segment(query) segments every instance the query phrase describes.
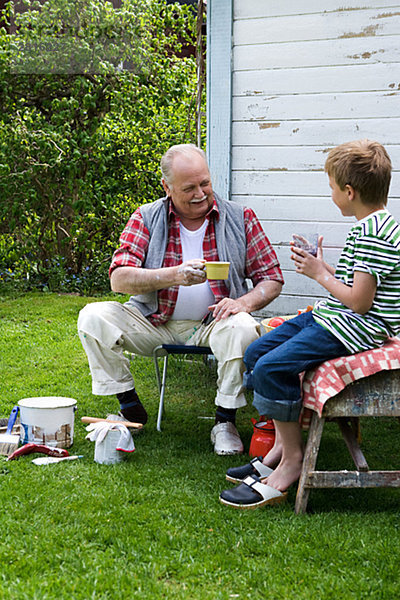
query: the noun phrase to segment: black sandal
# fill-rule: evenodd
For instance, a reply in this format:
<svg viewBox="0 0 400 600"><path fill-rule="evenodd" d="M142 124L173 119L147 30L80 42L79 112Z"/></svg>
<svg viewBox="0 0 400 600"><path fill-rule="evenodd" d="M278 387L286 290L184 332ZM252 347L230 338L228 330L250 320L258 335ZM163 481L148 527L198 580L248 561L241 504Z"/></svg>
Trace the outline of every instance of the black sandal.
<svg viewBox="0 0 400 600"><path fill-rule="evenodd" d="M229 468L226 473L226 479L231 482L236 483L240 483L247 477L251 475L255 475L261 478L265 478L269 476L274 470L267 466L262 463L262 456L253 458L248 464L238 467Z"/></svg>
<svg viewBox="0 0 400 600"><path fill-rule="evenodd" d="M285 502L287 498L288 492L282 492L266 484L263 484L257 476L251 475L244 480L241 484L228 490L224 490L220 495L220 501L224 504L236 508L247 509L251 509L267 505L271 506Z"/></svg>

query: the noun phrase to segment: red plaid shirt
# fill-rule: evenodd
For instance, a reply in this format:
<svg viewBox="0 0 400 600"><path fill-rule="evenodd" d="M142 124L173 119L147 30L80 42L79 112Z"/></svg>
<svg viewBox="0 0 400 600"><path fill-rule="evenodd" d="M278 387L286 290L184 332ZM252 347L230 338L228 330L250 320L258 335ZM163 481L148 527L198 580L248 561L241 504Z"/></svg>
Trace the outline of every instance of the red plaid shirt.
<svg viewBox="0 0 400 600"><path fill-rule="evenodd" d="M253 210L245 207L244 216L247 246L245 269L246 277L250 279L255 287L261 281L272 280L283 283L283 278L277 257ZM150 235L144 224L139 207L130 218L120 238L120 246L114 254L110 268L110 276L114 269L123 266L142 267L146 256ZM178 266L182 261L182 252L179 227L180 218L170 201L169 210L169 237L162 267ZM156 326L167 322L173 314L178 294L178 286L173 286L158 291L158 311L150 316L149 320ZM209 222L205 233L203 245L203 258L207 261L219 261L216 242L214 219L219 219L219 211L215 201L207 215ZM217 302L228 296L228 290L223 280L210 280L210 286Z"/></svg>

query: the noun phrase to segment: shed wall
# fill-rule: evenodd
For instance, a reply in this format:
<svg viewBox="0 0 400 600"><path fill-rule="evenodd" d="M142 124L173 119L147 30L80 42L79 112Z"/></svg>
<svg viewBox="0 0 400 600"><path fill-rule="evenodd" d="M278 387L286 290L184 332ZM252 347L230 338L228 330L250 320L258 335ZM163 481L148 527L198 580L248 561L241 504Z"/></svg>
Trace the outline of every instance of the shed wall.
<svg viewBox="0 0 400 600"><path fill-rule="evenodd" d="M219 155L217 161L211 161L211 171L229 159L230 179L228 191L232 200L255 210L280 259L286 283L280 296L264 314L291 313L325 295L324 290L307 278L295 273L292 266L288 244L294 232L310 233L316 231L324 236L325 258L334 265L337 260L348 230L355 219L344 218L331 202L324 162L329 149L345 141L363 138L376 139L385 145L392 159L394 170L388 206L396 218L400 220L400 4L382 0L350 1L344 4L342 0L293 2L288 0L233 0L232 35L232 91L230 143L230 157ZM210 14L219 4L218 0L210 0ZM215 95L211 88L209 103Z"/></svg>

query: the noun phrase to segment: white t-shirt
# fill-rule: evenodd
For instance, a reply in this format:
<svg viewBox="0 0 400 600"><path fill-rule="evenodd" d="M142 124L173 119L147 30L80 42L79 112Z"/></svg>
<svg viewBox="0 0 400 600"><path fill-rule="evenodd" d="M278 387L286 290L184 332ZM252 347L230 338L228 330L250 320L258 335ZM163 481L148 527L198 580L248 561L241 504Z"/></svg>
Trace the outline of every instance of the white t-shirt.
<svg viewBox="0 0 400 600"><path fill-rule="evenodd" d="M208 306L214 304L215 300L207 279L204 283L190 286L179 286L178 296L174 312L171 318L173 320L200 320L205 316L208 311ZM180 234L182 250L183 262L194 259L199 259L203 258L203 243L204 237L208 224L207 218L202 226L198 229L194 231L189 230L180 223Z"/></svg>

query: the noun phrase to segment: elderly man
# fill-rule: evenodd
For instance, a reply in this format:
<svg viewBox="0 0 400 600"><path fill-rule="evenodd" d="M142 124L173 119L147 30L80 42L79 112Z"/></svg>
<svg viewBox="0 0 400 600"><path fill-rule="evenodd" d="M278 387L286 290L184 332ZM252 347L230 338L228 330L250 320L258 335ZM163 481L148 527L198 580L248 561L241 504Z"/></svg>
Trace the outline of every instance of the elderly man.
<svg viewBox="0 0 400 600"><path fill-rule="evenodd" d="M114 254L110 269L112 291L132 295L127 303L103 302L89 304L80 313L78 324L79 335L88 357L93 382L92 390L95 395L118 395L122 416L131 421L146 423L148 414L139 399L124 350L151 357L154 347L164 343L210 345L218 364L215 423L210 434L216 454L238 454L243 452L243 446L235 425L236 410L246 404L242 386L243 356L248 345L260 336L259 324L249 313L264 307L280 294L283 281L277 258L253 211L222 199L213 192L209 170L204 152L190 143L171 147L161 159L162 183L166 197L142 206L133 213L122 234L119 248ZM229 280L206 280L204 261L230 261ZM253 288L248 292L245 279L252 280Z"/></svg>

